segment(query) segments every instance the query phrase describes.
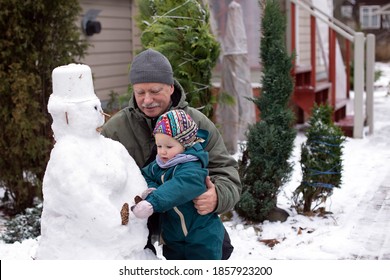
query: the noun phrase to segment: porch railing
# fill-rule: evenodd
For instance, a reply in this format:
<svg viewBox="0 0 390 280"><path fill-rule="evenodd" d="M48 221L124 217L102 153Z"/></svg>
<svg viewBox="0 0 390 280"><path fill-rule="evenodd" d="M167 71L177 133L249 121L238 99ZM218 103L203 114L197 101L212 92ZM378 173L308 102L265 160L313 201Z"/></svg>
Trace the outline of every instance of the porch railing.
<svg viewBox="0 0 390 280"><path fill-rule="evenodd" d="M361 32L356 32L341 22L323 12L307 1L303 0L286 0L289 20L289 29L291 33L287 32L288 36L288 43L291 47L291 51L296 50L297 39L296 26L297 14L296 10L298 6L310 14L310 36L311 68L314 74L311 77L310 86L315 87L316 83L316 21L319 20L326 24L329 29L329 53L328 80L332 84L330 100L333 108L336 108L336 85L337 81L336 76L336 34L341 35L345 40L345 57L344 59L346 67L346 97L349 98L351 46L352 43L354 57L353 80L354 87L353 118L353 138L362 138L365 121L369 129L369 133L373 133L374 125L373 94L375 54L375 37L372 33L366 36ZM364 91L367 97L364 100Z"/></svg>

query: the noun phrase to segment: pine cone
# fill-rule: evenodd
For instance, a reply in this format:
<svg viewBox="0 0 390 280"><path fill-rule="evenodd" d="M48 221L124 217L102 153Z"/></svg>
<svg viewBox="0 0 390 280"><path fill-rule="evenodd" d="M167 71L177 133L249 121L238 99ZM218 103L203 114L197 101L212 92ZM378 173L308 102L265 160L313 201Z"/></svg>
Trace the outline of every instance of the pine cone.
<svg viewBox="0 0 390 280"><path fill-rule="evenodd" d="M121 209L120 213L121 215L122 225L127 225L129 221L129 207L128 203L124 203Z"/></svg>
<svg viewBox="0 0 390 280"><path fill-rule="evenodd" d="M138 195L134 197L134 199L135 205L134 204L131 208L131 211L133 211L133 210L136 204L137 204L141 201L144 200Z"/></svg>
<svg viewBox="0 0 390 280"><path fill-rule="evenodd" d="M135 196L134 200L135 204L137 204L141 201L143 200L140 196L136 195L138 196Z"/></svg>

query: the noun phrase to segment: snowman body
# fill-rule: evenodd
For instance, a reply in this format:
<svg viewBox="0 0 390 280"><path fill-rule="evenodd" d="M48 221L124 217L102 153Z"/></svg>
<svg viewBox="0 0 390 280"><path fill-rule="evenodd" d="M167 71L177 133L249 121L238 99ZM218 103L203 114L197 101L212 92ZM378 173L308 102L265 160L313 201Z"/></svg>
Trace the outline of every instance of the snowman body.
<svg viewBox="0 0 390 280"><path fill-rule="evenodd" d="M128 225L122 225L120 211L124 203L134 204L134 197L142 193L148 187L137 165L122 144L102 136L97 130L104 122L100 101L93 92L92 80L88 65L73 65L63 66L57 74L53 70L53 92L49 100L48 109L53 119L52 128L56 142L52 150L43 181L43 194L44 200L41 221L41 235L36 255L36 259L156 259L155 255L149 250L144 250L147 241L148 231L145 220L137 219L130 213ZM72 97L73 92L67 98L63 98L64 94L54 92L58 87L68 95L71 91L90 90L89 95L79 99ZM88 81L77 80L75 83L71 78L80 79L80 75ZM84 82L89 83L89 88L84 86ZM56 81L60 81L56 88Z"/></svg>

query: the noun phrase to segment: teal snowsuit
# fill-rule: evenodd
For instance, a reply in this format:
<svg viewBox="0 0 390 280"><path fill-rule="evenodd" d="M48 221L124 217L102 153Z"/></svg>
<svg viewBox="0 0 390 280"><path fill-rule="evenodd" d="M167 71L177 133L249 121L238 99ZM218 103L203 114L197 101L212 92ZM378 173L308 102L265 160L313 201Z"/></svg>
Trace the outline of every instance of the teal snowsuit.
<svg viewBox="0 0 390 280"><path fill-rule="evenodd" d="M208 154L199 142L193 146L185 150L183 154L196 156L199 160L180 163L174 166L164 169L159 166L155 160L141 170L148 184L148 188L157 188L146 199L153 207L154 211L162 213L162 236L164 247L163 253L166 259L171 260L198 260L202 259L207 260L220 260L222 255L222 244L224 236L224 227L217 213L212 213L205 215L198 214L196 209L192 200L206 191L205 179L208 174L207 166L208 164ZM197 134L208 133L200 130Z"/></svg>

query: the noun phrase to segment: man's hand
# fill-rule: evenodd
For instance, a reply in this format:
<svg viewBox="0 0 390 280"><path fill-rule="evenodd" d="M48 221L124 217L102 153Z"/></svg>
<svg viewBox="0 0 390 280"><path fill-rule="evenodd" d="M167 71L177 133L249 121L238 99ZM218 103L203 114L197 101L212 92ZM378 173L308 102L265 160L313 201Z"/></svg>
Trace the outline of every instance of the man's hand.
<svg viewBox="0 0 390 280"><path fill-rule="evenodd" d="M216 209L218 200L216 189L214 184L211 180L209 176L207 176L206 179L206 183L207 191L202 194L193 200L195 208L197 209L197 211L200 215L204 215L208 214L212 212Z"/></svg>

